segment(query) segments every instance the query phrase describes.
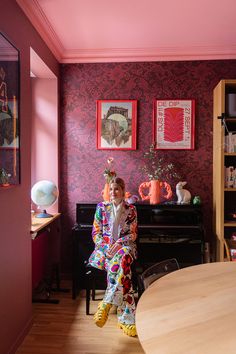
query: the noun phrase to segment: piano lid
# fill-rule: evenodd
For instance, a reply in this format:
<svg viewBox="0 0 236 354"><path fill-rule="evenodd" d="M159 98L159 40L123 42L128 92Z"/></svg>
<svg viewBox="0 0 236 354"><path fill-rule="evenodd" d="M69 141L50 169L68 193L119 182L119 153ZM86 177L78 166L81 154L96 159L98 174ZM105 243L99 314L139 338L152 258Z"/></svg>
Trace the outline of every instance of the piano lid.
<svg viewBox="0 0 236 354"><path fill-rule="evenodd" d="M164 203L156 205L152 205L145 203L136 203L135 205L137 209L138 219L138 225L180 225L198 225L202 223L202 212L201 205L180 205L172 203ZM78 225L90 225L92 226L97 203L98 202L82 202L76 204L76 221Z"/></svg>

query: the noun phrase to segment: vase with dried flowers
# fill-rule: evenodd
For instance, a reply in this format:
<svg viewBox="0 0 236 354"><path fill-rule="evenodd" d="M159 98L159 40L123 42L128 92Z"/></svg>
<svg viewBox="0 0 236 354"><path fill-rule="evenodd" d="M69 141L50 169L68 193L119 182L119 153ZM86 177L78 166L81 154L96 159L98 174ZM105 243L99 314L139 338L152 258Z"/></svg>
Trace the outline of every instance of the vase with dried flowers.
<svg viewBox="0 0 236 354"><path fill-rule="evenodd" d="M173 163L167 163L163 157L158 157L158 152L155 148L155 144L150 144L149 151L144 153L144 158L148 161L145 165L141 167L141 170L147 174L149 181L147 182L143 182L139 187L139 193L142 200L150 200L150 204L157 204L161 202L161 197L168 200L172 197L172 192L171 187L168 182L174 178L179 178L179 174L175 171L175 167ZM147 196L144 192L145 189L148 189L149 192Z"/></svg>
<svg viewBox="0 0 236 354"><path fill-rule="evenodd" d="M109 184L112 179L112 178L116 176L116 173L113 166L114 160L114 158L113 157L109 157L107 160L107 165L103 173L103 174L105 178L105 184L104 188L102 192L102 194L104 201L109 201L110 199L109 188Z"/></svg>

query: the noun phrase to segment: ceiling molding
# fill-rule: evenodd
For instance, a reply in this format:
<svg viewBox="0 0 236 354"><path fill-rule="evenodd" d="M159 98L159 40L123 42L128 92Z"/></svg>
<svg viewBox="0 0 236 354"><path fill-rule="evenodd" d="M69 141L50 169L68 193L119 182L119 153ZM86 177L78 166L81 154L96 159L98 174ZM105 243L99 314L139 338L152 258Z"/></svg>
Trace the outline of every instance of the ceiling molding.
<svg viewBox="0 0 236 354"><path fill-rule="evenodd" d="M236 46L216 46L175 47L165 48L115 48L66 50L59 39L38 2L38 0L16 0L19 5L43 39L56 58L61 63L91 63L114 62L126 62L149 61L169 61L192 60L205 60L236 59Z"/></svg>
<svg viewBox="0 0 236 354"><path fill-rule="evenodd" d="M62 54L64 50L63 46L44 13L39 4L37 0L16 0L16 1L37 31L55 56L58 61L60 62Z"/></svg>
<svg viewBox="0 0 236 354"><path fill-rule="evenodd" d="M228 48L226 47L206 47L200 46L198 47L188 47L182 48L178 47L164 48L146 48L126 49L128 48L120 49L103 49L81 50L76 50L66 51L62 54L60 62L63 63L84 63L107 62L126 62L149 61L169 61L192 60L201 60L224 59L236 59L236 46Z"/></svg>

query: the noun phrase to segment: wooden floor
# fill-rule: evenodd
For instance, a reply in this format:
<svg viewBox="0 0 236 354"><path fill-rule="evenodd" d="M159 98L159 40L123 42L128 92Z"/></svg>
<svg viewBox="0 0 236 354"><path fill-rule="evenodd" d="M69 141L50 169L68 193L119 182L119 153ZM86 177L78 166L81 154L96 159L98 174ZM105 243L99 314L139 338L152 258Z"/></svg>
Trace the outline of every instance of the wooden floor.
<svg viewBox="0 0 236 354"><path fill-rule="evenodd" d="M144 353L137 337L133 338L123 334L122 330L117 328L117 318L115 313L115 309L112 309L107 322L103 328L99 328L94 324L92 315L85 316L85 298L84 294L80 294L76 300L72 300L71 291L68 293L54 293L52 297L60 300L59 304L46 304L34 303L33 308L34 316L33 325L29 333L22 344L18 349L16 354L98 354L125 354L123 353L135 354ZM98 301L91 301L90 311L93 315L97 307ZM70 283L64 283L61 285L71 288ZM98 298L102 298L102 292L99 293Z"/></svg>

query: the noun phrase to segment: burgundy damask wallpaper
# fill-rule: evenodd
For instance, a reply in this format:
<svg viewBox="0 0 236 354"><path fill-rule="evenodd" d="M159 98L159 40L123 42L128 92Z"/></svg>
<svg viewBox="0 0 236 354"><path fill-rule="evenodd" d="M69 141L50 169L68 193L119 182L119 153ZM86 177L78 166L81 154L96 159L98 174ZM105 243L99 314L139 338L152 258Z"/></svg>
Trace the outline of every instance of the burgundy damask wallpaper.
<svg viewBox="0 0 236 354"><path fill-rule="evenodd" d="M148 179L140 169L143 164L143 153L148 150L153 138L153 100L158 99L195 99L196 103L195 123L195 150L167 150L159 152L159 157L163 156L167 160L175 163L182 178L188 182L186 187L193 195L200 195L203 205L207 240L212 240L212 169L213 89L221 79L231 79L236 77L236 60L223 61L150 62L120 63L78 64L61 64L61 158L60 162L61 180L60 191L63 233L62 238L62 267L64 272L70 272L71 266L71 228L75 222L75 212L76 202L83 201L100 201L104 182L103 172L105 167L107 158L111 156L114 158L114 167L119 176L125 179L127 186L127 190L134 194L138 194L138 187L140 183ZM133 99L138 100L137 150L133 151L96 150L96 99Z"/></svg>

